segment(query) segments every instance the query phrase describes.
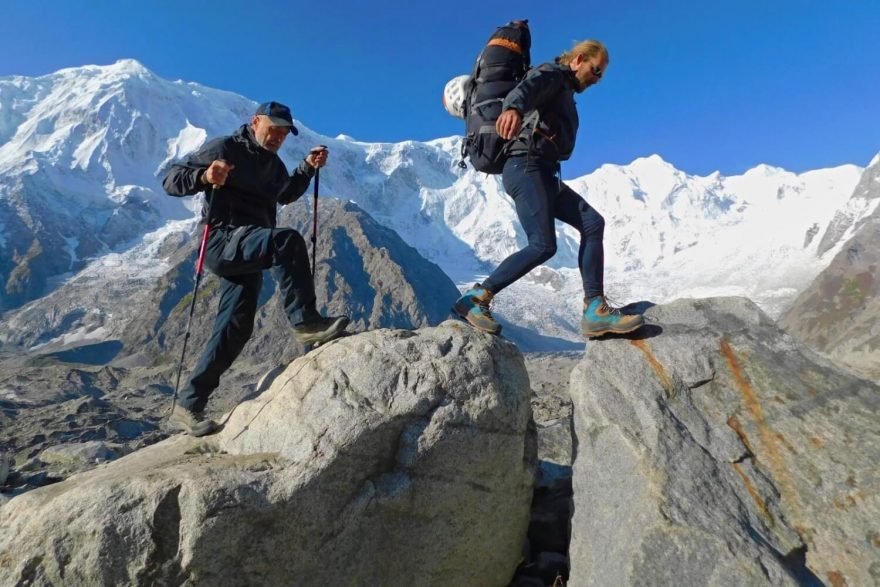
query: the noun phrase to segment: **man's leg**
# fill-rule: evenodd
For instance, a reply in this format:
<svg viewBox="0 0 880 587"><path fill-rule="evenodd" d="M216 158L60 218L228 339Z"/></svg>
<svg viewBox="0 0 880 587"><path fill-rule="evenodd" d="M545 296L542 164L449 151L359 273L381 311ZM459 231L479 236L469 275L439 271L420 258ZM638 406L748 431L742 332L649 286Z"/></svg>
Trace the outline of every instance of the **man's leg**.
<svg viewBox="0 0 880 587"><path fill-rule="evenodd" d="M215 236L212 232L206 263L213 272L222 276L248 274L271 268L282 292L284 309L292 325L321 318L317 311L313 280L310 270L307 248L304 240L298 232L290 228L276 229L252 226L245 226L232 229L225 229Z"/></svg>
<svg viewBox="0 0 880 587"><path fill-rule="evenodd" d="M262 282L262 274L259 272L220 278L220 298L217 316L215 320L211 337L190 379L188 386L183 389L177 403L192 412L200 413L204 408L210 395L219 385L220 376L226 371L242 350L252 333L258 298Z"/></svg>
<svg viewBox="0 0 880 587"><path fill-rule="evenodd" d="M282 294L282 303L289 322L295 327L300 324L320 318L320 314L316 311L316 298L314 290L313 276L311 274L307 246L301 234L293 229L273 229L271 237L273 256L271 263L273 276L278 283Z"/></svg>
<svg viewBox="0 0 880 587"><path fill-rule="evenodd" d="M301 234L292 229L272 229L271 241L273 253L272 264L272 273L279 285L282 295L282 303L289 321L293 327L295 336L301 344L319 344L337 337L343 333L349 322L348 316L323 317L317 312L313 278L310 268L307 247Z"/></svg>

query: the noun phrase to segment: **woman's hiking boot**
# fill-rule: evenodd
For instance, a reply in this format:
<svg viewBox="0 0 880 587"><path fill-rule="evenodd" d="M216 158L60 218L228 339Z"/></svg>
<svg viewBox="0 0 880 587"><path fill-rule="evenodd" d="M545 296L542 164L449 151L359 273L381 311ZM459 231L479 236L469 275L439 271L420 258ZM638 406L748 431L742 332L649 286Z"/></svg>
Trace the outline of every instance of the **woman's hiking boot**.
<svg viewBox="0 0 880 587"><path fill-rule="evenodd" d="M637 314L633 315L623 314L620 309L609 306L604 295L600 295L585 299L583 315L581 322L581 332L586 337L595 337L611 333L619 334L632 332L644 324L644 317Z"/></svg>
<svg viewBox="0 0 880 587"><path fill-rule="evenodd" d="M500 334L502 327L492 316L489 307L494 294L479 284L475 284L471 289L467 291L457 300L452 309L453 312L476 328L494 335Z"/></svg>

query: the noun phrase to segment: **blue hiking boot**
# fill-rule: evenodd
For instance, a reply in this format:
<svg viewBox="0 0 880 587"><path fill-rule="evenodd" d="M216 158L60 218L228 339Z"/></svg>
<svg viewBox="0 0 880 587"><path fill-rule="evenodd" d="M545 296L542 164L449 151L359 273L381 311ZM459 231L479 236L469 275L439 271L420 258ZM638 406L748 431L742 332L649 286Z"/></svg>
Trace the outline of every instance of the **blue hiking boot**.
<svg viewBox="0 0 880 587"><path fill-rule="evenodd" d="M489 307L494 294L479 284L475 285L456 301L452 309L453 312L476 328L483 331L496 335L500 333L502 328L492 317Z"/></svg>
<svg viewBox="0 0 880 587"><path fill-rule="evenodd" d="M632 332L644 324L644 318L640 315L634 315L622 314L620 309L609 306L604 295L600 295L585 300L583 314L581 322L581 332L586 337L595 337L611 333L619 334Z"/></svg>

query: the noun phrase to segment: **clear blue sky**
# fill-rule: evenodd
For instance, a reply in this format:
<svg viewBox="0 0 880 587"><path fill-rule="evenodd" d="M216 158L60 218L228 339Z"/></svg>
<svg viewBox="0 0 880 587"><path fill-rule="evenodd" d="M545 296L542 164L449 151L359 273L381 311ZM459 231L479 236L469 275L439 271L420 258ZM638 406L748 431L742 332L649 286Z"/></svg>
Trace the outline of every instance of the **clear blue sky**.
<svg viewBox="0 0 880 587"><path fill-rule="evenodd" d="M469 71L475 57L495 26L512 19L529 18L534 38L533 62L548 61L579 39L598 38L610 48L611 64L603 82L579 97L581 128L574 158L563 168L566 178L587 173L606 162L621 164L655 152L686 172L738 174L761 162L798 172L847 163L865 165L880 149L880 0L834 2L807 0L636 0L599 2L559 0L453 2L324 0L315 2L238 1L6 0L0 22L0 75L43 75L64 67L111 63L121 58L135 58L162 77L193 81L239 93L255 100L274 99L287 103L306 125L325 135L347 134L364 141L423 140L462 133L462 123L446 114L441 105L442 88L450 77Z"/></svg>

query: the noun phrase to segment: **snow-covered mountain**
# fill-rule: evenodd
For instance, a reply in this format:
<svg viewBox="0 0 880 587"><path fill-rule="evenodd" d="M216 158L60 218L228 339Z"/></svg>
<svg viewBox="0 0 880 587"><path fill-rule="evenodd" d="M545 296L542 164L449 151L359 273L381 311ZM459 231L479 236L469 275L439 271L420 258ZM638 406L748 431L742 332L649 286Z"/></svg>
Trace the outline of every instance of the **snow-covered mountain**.
<svg viewBox="0 0 880 587"><path fill-rule="evenodd" d="M112 65L68 69L38 78L10 77L0 79L0 310L13 309L48 294L86 269L94 280L157 280L164 269L157 236L171 227L192 227L196 201L164 196L160 180L171 163L215 136L228 134L251 117L256 101L189 82L163 80L135 61L125 59ZM746 294L775 315L826 266L872 207L855 207L849 199L863 169L850 165L798 174L761 165L740 176L691 176L653 155L626 166L607 165L586 176L567 181L606 217L606 290L619 301L649 300L657 303L681 296ZM318 135L299 122L300 135L289 139L280 153L290 168L315 144L329 144L332 160L321 176L322 194L353 201L443 269L461 287L488 273L501 259L526 243L510 200L504 193L499 178L457 169L459 137L449 137L423 143L362 143L345 136L331 138ZM550 336L578 340L577 323L582 294L576 266L578 239L575 230L560 225L557 257L497 297L497 315ZM267 96L258 98L288 100L296 113L296 97ZM64 324L54 325L60 337Z"/></svg>

